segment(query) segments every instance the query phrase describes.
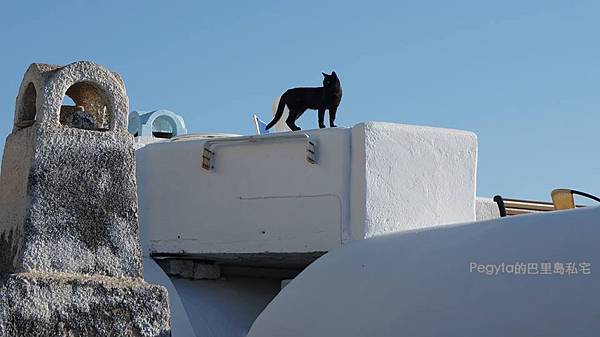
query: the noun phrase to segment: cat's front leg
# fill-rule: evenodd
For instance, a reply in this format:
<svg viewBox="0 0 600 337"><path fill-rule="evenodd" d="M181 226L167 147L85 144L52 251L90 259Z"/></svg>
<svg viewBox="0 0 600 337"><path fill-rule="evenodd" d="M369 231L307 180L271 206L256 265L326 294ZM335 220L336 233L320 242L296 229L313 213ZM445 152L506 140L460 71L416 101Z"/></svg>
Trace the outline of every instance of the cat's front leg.
<svg viewBox="0 0 600 337"><path fill-rule="evenodd" d="M330 127L337 127L334 123L336 116L337 106L336 106L329 108L329 117Z"/></svg>
<svg viewBox="0 0 600 337"><path fill-rule="evenodd" d="M320 108L318 111L318 120L319 128L324 128L326 127L324 123L325 113L325 108Z"/></svg>

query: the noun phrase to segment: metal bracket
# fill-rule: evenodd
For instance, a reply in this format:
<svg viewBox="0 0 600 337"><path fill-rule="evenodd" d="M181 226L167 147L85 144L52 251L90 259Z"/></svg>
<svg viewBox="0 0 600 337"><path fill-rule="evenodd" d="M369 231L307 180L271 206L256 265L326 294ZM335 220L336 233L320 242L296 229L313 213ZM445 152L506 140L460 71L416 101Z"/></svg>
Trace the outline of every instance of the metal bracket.
<svg viewBox="0 0 600 337"><path fill-rule="evenodd" d="M214 152L209 149L205 147L203 150L202 161L202 167L207 170L210 170L212 166L212 160L214 153Z"/></svg>
<svg viewBox="0 0 600 337"><path fill-rule="evenodd" d="M307 139L306 147L306 151L307 151L306 155L306 159L309 163L314 164L316 164L316 150L315 145L312 141L308 140Z"/></svg>
<svg viewBox="0 0 600 337"><path fill-rule="evenodd" d="M214 147L219 146L243 143L252 144L270 142L275 142L294 141L301 140L306 142L306 160L311 164L317 164L317 149L316 142L307 133L293 133L289 134L284 134L280 135L274 134L250 136L232 137L220 138L206 141L204 145L202 160L202 168L209 170L214 169L214 161L215 151Z"/></svg>

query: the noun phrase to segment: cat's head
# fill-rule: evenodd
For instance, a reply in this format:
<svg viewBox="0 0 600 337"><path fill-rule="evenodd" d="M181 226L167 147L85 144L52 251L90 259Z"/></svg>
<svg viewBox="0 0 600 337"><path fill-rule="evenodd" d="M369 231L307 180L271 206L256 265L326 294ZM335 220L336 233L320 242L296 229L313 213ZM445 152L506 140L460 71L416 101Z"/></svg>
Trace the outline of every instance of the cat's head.
<svg viewBox="0 0 600 337"><path fill-rule="evenodd" d="M322 73L324 77L323 82L323 86L325 87L329 87L341 84L338 77L334 70L331 74L327 74L323 72Z"/></svg>

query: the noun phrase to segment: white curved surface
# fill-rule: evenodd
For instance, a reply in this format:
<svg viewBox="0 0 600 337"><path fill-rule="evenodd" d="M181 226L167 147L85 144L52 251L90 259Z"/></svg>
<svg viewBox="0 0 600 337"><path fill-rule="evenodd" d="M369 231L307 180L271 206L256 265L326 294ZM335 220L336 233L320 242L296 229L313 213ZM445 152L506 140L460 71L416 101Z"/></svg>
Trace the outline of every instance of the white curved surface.
<svg viewBox="0 0 600 337"><path fill-rule="evenodd" d="M249 336L254 337L329 336L412 336L597 336L600 329L600 280L594 268L600 261L600 208L588 208L540 215L529 215L401 233L385 235L353 243L331 252L312 264L282 291L261 314L252 327ZM525 275L505 274L492 276L470 271L470 263L491 264L546 261L551 262L590 262L592 274L588 275Z"/></svg>
<svg viewBox="0 0 600 337"><path fill-rule="evenodd" d="M169 297L169 305L171 313L171 337L195 337L197 336L183 304L178 291L169 277L151 257L144 256L144 280L153 284L158 284L165 287L167 289Z"/></svg>
<svg viewBox="0 0 600 337"><path fill-rule="evenodd" d="M278 292L280 288L280 282L276 280L254 278L234 277L217 280L191 280L171 277L171 279L180 297L195 334L173 334L172 337L186 337L190 336L207 337L245 337L255 319Z"/></svg>
<svg viewBox="0 0 600 337"><path fill-rule="evenodd" d="M218 280L192 280L168 276L151 257L144 257L144 278L147 282L164 286L168 290L171 315L171 337L245 337L251 325L259 314L280 290L280 280L238 277L223 278Z"/></svg>

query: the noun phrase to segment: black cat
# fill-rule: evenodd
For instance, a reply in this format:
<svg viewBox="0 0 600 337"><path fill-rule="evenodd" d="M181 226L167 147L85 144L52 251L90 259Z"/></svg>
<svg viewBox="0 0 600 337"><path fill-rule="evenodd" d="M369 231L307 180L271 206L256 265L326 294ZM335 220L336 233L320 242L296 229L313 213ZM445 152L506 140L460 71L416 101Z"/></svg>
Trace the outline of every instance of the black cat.
<svg viewBox="0 0 600 337"><path fill-rule="evenodd" d="M266 126L267 130L277 123L283 113L286 104L290 113L285 123L294 131L301 129L294 122L308 109L318 110L318 120L320 128L325 128L324 120L325 110L329 110L329 117L330 127L337 127L334 123L337 109L341 101L342 95L342 90L341 85L336 73L332 71L332 75L324 74L323 87L305 88L295 88L287 90L280 98L276 113L273 120Z"/></svg>

